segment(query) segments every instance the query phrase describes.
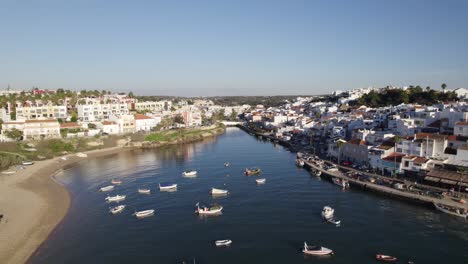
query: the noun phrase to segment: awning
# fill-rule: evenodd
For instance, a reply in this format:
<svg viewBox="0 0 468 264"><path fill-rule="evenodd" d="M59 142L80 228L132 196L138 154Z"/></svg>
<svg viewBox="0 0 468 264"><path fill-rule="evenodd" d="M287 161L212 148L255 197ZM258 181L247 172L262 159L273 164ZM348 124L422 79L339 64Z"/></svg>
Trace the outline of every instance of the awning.
<svg viewBox="0 0 468 264"><path fill-rule="evenodd" d="M437 182L441 181L440 180L440 178L436 178L427 176L423 179L425 180Z"/></svg>
<svg viewBox="0 0 468 264"><path fill-rule="evenodd" d="M448 180L446 179L442 179L439 181L443 183L452 184L454 185L458 182L456 181Z"/></svg>

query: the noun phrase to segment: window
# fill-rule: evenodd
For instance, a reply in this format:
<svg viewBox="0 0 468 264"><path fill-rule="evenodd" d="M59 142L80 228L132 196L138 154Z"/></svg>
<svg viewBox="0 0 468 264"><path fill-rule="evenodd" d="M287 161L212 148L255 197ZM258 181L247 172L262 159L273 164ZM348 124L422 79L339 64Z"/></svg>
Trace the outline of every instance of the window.
<svg viewBox="0 0 468 264"><path fill-rule="evenodd" d="M405 161L404 163L404 167L409 167L409 161Z"/></svg>

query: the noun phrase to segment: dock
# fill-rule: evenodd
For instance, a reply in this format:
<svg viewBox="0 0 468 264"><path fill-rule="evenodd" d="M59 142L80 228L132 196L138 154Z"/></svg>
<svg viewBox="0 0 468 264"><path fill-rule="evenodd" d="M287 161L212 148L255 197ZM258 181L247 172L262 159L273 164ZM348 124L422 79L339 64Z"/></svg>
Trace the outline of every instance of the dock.
<svg viewBox="0 0 468 264"><path fill-rule="evenodd" d="M468 210L468 204L463 204L455 201L449 198L443 198L441 199L433 197L418 194L407 191L397 189L373 183L367 181L363 181L349 177L339 171L334 172L328 171L313 163L301 158L298 158L304 162L304 166L314 170L321 171L323 175L347 180L351 186L356 186L360 188L365 190L369 190L384 194L395 197L413 201L414 202L431 205L435 203L457 208L464 210L464 209Z"/></svg>

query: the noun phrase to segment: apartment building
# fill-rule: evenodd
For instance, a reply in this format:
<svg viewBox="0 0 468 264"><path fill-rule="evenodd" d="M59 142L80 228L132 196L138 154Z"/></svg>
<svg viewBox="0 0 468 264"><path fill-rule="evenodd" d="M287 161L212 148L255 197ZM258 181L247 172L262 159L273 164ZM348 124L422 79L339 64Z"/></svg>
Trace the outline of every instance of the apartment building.
<svg viewBox="0 0 468 264"><path fill-rule="evenodd" d="M165 110L170 110L172 106L172 102L170 101L162 100L164 101L152 101L142 102L132 103L130 109L140 112L149 112L153 113L157 112L161 112Z"/></svg>
<svg viewBox="0 0 468 264"><path fill-rule="evenodd" d="M67 118L67 106L47 105L41 105L39 106L22 106L16 108L16 118L19 119L32 120L48 118L58 119L59 118L63 119Z"/></svg>
<svg viewBox="0 0 468 264"><path fill-rule="evenodd" d="M100 104L82 105L78 105L77 109L78 111L78 117L81 121L86 122L94 122L99 121L108 120L111 115L128 115L129 113L128 105L124 103L122 104Z"/></svg>

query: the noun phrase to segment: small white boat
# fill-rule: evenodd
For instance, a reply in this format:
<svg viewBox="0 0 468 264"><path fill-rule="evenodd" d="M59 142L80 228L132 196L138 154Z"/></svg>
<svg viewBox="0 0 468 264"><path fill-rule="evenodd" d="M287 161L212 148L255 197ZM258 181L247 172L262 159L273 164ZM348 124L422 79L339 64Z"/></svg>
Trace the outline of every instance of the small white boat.
<svg viewBox="0 0 468 264"><path fill-rule="evenodd" d="M231 163L228 162L224 163L224 167L228 167L230 164Z"/></svg>
<svg viewBox="0 0 468 264"><path fill-rule="evenodd" d="M126 196L127 195L118 195L114 196L107 196L105 199L106 201L110 203L111 202L119 202L125 200Z"/></svg>
<svg viewBox="0 0 468 264"><path fill-rule="evenodd" d="M162 190L170 190L177 189L177 184L167 183L160 183L159 185L159 189Z"/></svg>
<svg viewBox="0 0 468 264"><path fill-rule="evenodd" d="M343 189L347 189L349 188L349 184L348 180L344 179L340 179L340 178L333 177L332 179L333 183L337 185L342 187Z"/></svg>
<svg viewBox="0 0 468 264"><path fill-rule="evenodd" d="M76 156L82 158L86 158L87 156L87 154L83 153L77 153Z"/></svg>
<svg viewBox="0 0 468 264"><path fill-rule="evenodd" d="M300 167L303 167L305 165L304 161L300 159L296 159L296 165Z"/></svg>
<svg viewBox="0 0 468 264"><path fill-rule="evenodd" d="M115 185L119 185L122 184L122 180L113 179L112 181L111 179L111 183Z"/></svg>
<svg viewBox="0 0 468 264"><path fill-rule="evenodd" d="M461 209L444 205L440 204L434 203L435 208L438 210L451 215L459 217L466 218L468 217L468 211L465 209Z"/></svg>
<svg viewBox="0 0 468 264"><path fill-rule="evenodd" d="M197 175L197 171L193 170L188 170L190 171L184 171L182 174L185 176L195 176Z"/></svg>
<svg viewBox="0 0 468 264"><path fill-rule="evenodd" d="M263 184L267 181L266 180L265 178L260 178L262 179L256 179L256 183L259 184Z"/></svg>
<svg viewBox="0 0 468 264"><path fill-rule="evenodd" d="M114 185L110 185L108 186L107 186L100 188L100 191L103 192L107 192L112 190L116 187Z"/></svg>
<svg viewBox="0 0 468 264"><path fill-rule="evenodd" d="M329 172L338 172L339 171L337 167L334 165L330 166L327 170Z"/></svg>
<svg viewBox="0 0 468 264"><path fill-rule="evenodd" d="M322 211L322 213L321 213L323 218L328 219L332 218L334 214L334 209L329 206L325 206Z"/></svg>
<svg viewBox="0 0 468 264"><path fill-rule="evenodd" d="M143 194L150 194L151 192L151 190L149 189L140 189L139 187L138 192L138 193Z"/></svg>
<svg viewBox="0 0 468 264"><path fill-rule="evenodd" d="M22 165L32 165L35 163L32 161L24 161L23 160Z"/></svg>
<svg viewBox="0 0 468 264"><path fill-rule="evenodd" d="M121 213L124 209L125 209L126 205L120 205L110 208L109 212L113 214Z"/></svg>
<svg viewBox="0 0 468 264"><path fill-rule="evenodd" d="M228 190L227 190L212 188L210 192L213 195L223 195L228 194Z"/></svg>
<svg viewBox="0 0 468 264"><path fill-rule="evenodd" d="M149 210L139 211L134 213L133 215L134 215L139 219L147 217L154 215L155 210L151 209Z"/></svg>
<svg viewBox="0 0 468 264"><path fill-rule="evenodd" d="M12 174L16 173L16 171L3 171L2 174Z"/></svg>
<svg viewBox="0 0 468 264"><path fill-rule="evenodd" d="M229 246L232 242L232 240L217 240L216 242L215 240L215 245L218 246Z"/></svg>
<svg viewBox="0 0 468 264"><path fill-rule="evenodd" d="M327 219L326 220L326 221L335 225L339 226L341 224L341 220L336 220L336 219L332 217Z"/></svg>
<svg viewBox="0 0 468 264"><path fill-rule="evenodd" d="M60 158L61 160L66 161L67 159L68 158L64 156Z"/></svg>
<svg viewBox="0 0 468 264"><path fill-rule="evenodd" d="M315 255L320 256L329 255L333 254L333 251L330 249L320 246L311 246L309 247L305 241L304 244L304 248L302 252L305 254L310 255Z"/></svg>
<svg viewBox="0 0 468 264"><path fill-rule="evenodd" d="M197 213L200 215L213 215L220 214L223 208L222 206L218 205L212 205L209 207L203 206L201 207L200 208L199 203L196 204L197 208L195 212L196 213Z"/></svg>
<svg viewBox="0 0 468 264"><path fill-rule="evenodd" d="M315 173L315 175L319 177L320 175L321 177L322 172L320 170L316 170Z"/></svg>

